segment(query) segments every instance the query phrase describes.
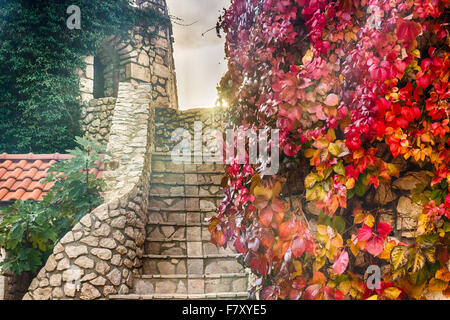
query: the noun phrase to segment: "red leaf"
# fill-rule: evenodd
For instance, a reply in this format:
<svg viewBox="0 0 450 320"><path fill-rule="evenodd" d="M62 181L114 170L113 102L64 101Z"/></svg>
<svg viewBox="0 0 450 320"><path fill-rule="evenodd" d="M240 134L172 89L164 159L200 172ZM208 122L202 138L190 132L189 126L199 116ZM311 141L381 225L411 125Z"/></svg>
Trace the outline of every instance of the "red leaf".
<svg viewBox="0 0 450 320"><path fill-rule="evenodd" d="M280 292L280 288L277 286L272 285L267 287L262 290L261 297L264 300L276 300Z"/></svg>
<svg viewBox="0 0 450 320"><path fill-rule="evenodd" d="M413 21L403 20L405 19L399 19L398 21L397 34L398 39L401 40L409 42L415 39L421 32L421 25Z"/></svg>
<svg viewBox="0 0 450 320"><path fill-rule="evenodd" d="M300 299L302 295L302 291L294 289L292 289L289 293L289 299L292 300L298 300Z"/></svg>
<svg viewBox="0 0 450 320"><path fill-rule="evenodd" d="M306 300L314 300L320 292L321 286L320 284L316 284L308 286L305 290L304 295L304 296Z"/></svg>
<svg viewBox="0 0 450 320"><path fill-rule="evenodd" d="M373 232L371 228L369 226L365 225L359 229L357 235L358 240L361 241L365 241L369 240L372 236Z"/></svg>
<svg viewBox="0 0 450 320"><path fill-rule="evenodd" d="M347 252L348 251L343 250L335 262L332 267L334 271L335 272L339 275L341 275L346 269L348 265L349 261L349 256Z"/></svg>
<svg viewBox="0 0 450 320"><path fill-rule="evenodd" d="M274 198L272 201L272 202L271 206L274 211L278 213L283 212L285 208L283 202L277 198Z"/></svg>
<svg viewBox="0 0 450 320"><path fill-rule="evenodd" d="M297 290L301 290L306 287L306 282L304 278L302 277L297 277L292 283L292 287Z"/></svg>
<svg viewBox="0 0 450 320"><path fill-rule="evenodd" d="M387 223L383 222L379 222L377 226L377 230L379 235L383 237L385 237L392 231L392 227Z"/></svg>
<svg viewBox="0 0 450 320"><path fill-rule="evenodd" d="M378 256L383 251L384 245L384 241L385 239L379 236L374 236L366 243L366 247L365 248L368 252L374 256Z"/></svg>
<svg viewBox="0 0 450 320"><path fill-rule="evenodd" d="M294 255L294 256L298 258L299 257L304 253L306 247L305 242L306 241L302 238L298 238L294 240L292 244L292 252Z"/></svg>
<svg viewBox="0 0 450 320"><path fill-rule="evenodd" d="M234 244L235 246L235 247L239 253L245 253L247 252L247 248L244 241L242 239L240 235L238 235Z"/></svg>
<svg viewBox="0 0 450 320"><path fill-rule="evenodd" d="M271 248L275 242L275 238L271 231L269 230L270 231L266 231L260 236L260 240L263 245L268 248Z"/></svg>
<svg viewBox="0 0 450 320"><path fill-rule="evenodd" d="M260 215L260 219L259 221L263 226L268 227L269 227L272 221L273 216L273 212L270 206L268 206L261 210Z"/></svg>
<svg viewBox="0 0 450 320"><path fill-rule="evenodd" d="M266 276L268 272L268 262L266 258L262 256L255 256L250 262L250 268L256 271L262 276Z"/></svg>
<svg viewBox="0 0 450 320"><path fill-rule="evenodd" d="M295 145L291 143L289 143L285 145L283 149L284 153L288 156L295 156L298 152L300 149L300 147Z"/></svg>
<svg viewBox="0 0 450 320"><path fill-rule="evenodd" d="M336 290L334 294L335 301L336 300L342 300L345 296L340 290Z"/></svg>

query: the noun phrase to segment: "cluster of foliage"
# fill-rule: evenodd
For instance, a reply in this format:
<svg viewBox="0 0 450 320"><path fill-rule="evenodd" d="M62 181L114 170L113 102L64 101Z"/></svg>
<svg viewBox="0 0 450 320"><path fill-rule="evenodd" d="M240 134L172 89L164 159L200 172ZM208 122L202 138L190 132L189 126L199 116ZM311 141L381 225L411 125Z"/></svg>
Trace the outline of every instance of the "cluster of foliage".
<svg viewBox="0 0 450 320"><path fill-rule="evenodd" d="M76 70L85 68L84 56L93 56L106 36L113 34L119 35L126 39L129 35L128 30L135 26L140 26L138 32L142 31L148 39L150 35L145 27L154 24L158 26L165 26L169 23L160 13L152 9L140 9L130 6L129 0L104 1L100 0L78 1L81 12L81 30L67 28L66 21L70 15L66 13L67 9L74 2L69 0L50 1L44 0L25 1L21 0L0 0L0 133L0 150L10 153L49 153L58 152L75 147L74 137L79 135L80 100L79 79Z"/></svg>
<svg viewBox="0 0 450 320"><path fill-rule="evenodd" d="M233 0L218 25L226 34L226 53L229 69L218 91L230 107L230 121L242 129L279 128L283 166L278 175L261 177L258 166L236 163L226 166L226 176L223 181L226 197L210 226L212 242L223 247L233 241L245 264L258 276L253 293L258 288L263 299L420 299L428 292L441 292L450 296L449 248L450 244L450 168L449 87L450 64L448 19L450 2L446 0L331 0ZM398 166L382 159L378 153L383 145L393 158L402 158L417 166L432 170L434 176L430 184L420 186L420 201L424 206L413 243L406 244L391 236L393 227L380 220L379 214L364 207L356 200L399 175ZM303 170L307 171L298 183L304 187L306 201L314 203L321 212L316 230L312 231L302 209L294 210L280 196L288 177ZM379 289L369 290L363 271L355 266L355 257L362 252L372 264L384 267ZM298 166L305 158L307 169Z"/></svg>
<svg viewBox="0 0 450 320"><path fill-rule="evenodd" d="M6 250L8 256L0 264L2 271L8 271L19 274L23 272L36 272L45 262L56 244L83 216L102 203L101 191L103 187L103 181L95 176L93 169L98 168L101 162L101 154L105 154L105 148L96 142L77 137L76 142L81 146L68 151L73 157L71 159L58 162L49 169L49 174L42 183L54 182L54 186L43 198L41 202L17 200L13 205L0 210L0 246Z"/></svg>

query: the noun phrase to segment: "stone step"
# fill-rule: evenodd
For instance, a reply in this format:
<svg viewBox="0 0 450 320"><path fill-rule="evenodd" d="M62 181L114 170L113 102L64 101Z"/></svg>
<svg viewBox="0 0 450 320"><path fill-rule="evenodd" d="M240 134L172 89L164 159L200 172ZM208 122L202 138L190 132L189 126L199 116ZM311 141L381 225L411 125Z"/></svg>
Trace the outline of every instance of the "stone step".
<svg viewBox="0 0 450 320"><path fill-rule="evenodd" d="M196 294L157 294L141 295L137 294L119 295L113 295L109 296L109 299L114 300L234 300L239 299L243 300L248 298L248 292L222 292L220 293Z"/></svg>
<svg viewBox="0 0 450 320"><path fill-rule="evenodd" d="M161 196L176 197L189 196L193 197L212 196L219 196L223 197L224 195L223 189L219 185L211 184L200 184L194 183L190 184L178 185L158 184L154 183L150 185L150 196Z"/></svg>
<svg viewBox="0 0 450 320"><path fill-rule="evenodd" d="M146 228L148 238L154 238L158 239L163 238L185 238L189 241L195 241L210 240L211 235L208 229L209 224L205 223L189 223L183 224L173 223L161 224L155 223L153 224L149 224Z"/></svg>
<svg viewBox="0 0 450 320"><path fill-rule="evenodd" d="M147 259L160 259L164 260L175 259L208 259L225 258L223 259L231 258L235 258L239 257L240 254L236 253L231 253L227 254L213 254L197 255L175 254L144 254L143 257Z"/></svg>
<svg viewBox="0 0 450 320"><path fill-rule="evenodd" d="M189 223L208 223L209 219L217 215L217 211L200 212L202 211L189 211L191 212L183 211L149 211L147 214L149 224L170 223L176 223L180 224Z"/></svg>
<svg viewBox="0 0 450 320"><path fill-rule="evenodd" d="M192 256L196 255L219 256L236 255L233 244L226 248L216 246L210 242L210 237L207 239L196 239L192 241L189 241L184 238L174 238L174 240L169 239L163 242L160 237L157 242L150 238L148 238L144 245L144 250L146 254L150 254L166 256L173 256L171 255L183 256L187 255Z"/></svg>
<svg viewBox="0 0 450 320"><path fill-rule="evenodd" d="M146 225L153 226L164 226L183 227L198 227L207 226L210 224L206 221L200 222L182 222L177 221L173 222L150 222Z"/></svg>
<svg viewBox="0 0 450 320"><path fill-rule="evenodd" d="M192 275L182 274L160 275L145 275L134 277L134 293L139 294L195 294L229 292L242 292L247 290L248 284L248 274L244 273L231 273L227 274Z"/></svg>
<svg viewBox="0 0 450 320"><path fill-rule="evenodd" d="M223 173L204 173L200 174L194 173L179 173L169 172L165 173L153 172L150 179L153 185L181 186L190 185L196 186L207 185L211 185L220 186L220 184L224 175Z"/></svg>
<svg viewBox="0 0 450 320"><path fill-rule="evenodd" d="M208 274L231 273L240 273L245 272L244 268L237 262L237 254L222 254L198 255L163 255L147 254L143 256L143 274L159 274L163 275L174 274L180 274L199 275Z"/></svg>
<svg viewBox="0 0 450 320"><path fill-rule="evenodd" d="M220 163L206 163L196 164L192 159L191 163L178 163L171 159L171 157L165 158L159 158L152 156L152 172L165 173L190 173L211 174L224 173L224 166Z"/></svg>
<svg viewBox="0 0 450 320"><path fill-rule="evenodd" d="M170 199L182 199L186 198L203 199L223 199L225 195L215 194L202 195L196 194L177 195L169 194L164 194L150 193L150 197L153 198L161 200Z"/></svg>
<svg viewBox="0 0 450 320"><path fill-rule="evenodd" d="M191 198L185 198L181 197L171 198L150 197L149 206L149 211L173 210L178 211L216 211L222 202L223 201L223 197L204 198L199 196Z"/></svg>

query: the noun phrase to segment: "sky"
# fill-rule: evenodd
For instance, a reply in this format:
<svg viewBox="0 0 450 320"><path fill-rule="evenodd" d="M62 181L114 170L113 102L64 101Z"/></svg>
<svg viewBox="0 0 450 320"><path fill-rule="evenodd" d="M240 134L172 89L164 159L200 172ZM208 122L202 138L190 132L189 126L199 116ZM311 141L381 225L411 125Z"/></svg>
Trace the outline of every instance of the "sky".
<svg viewBox="0 0 450 320"><path fill-rule="evenodd" d="M216 88L221 78L225 74L227 67L224 58L224 37L220 38L216 36L215 26L222 11L229 6L231 0L166 0L170 15L174 16L173 22L174 44L174 54L180 109L185 109L197 107L213 107L217 98L217 92ZM201 34L212 28L214 28L203 36Z"/></svg>

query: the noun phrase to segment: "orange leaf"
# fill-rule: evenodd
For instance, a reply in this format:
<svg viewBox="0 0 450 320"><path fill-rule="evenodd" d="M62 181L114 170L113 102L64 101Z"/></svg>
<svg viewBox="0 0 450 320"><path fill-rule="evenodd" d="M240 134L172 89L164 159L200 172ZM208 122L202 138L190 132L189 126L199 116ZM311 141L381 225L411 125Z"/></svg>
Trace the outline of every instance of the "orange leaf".
<svg viewBox="0 0 450 320"><path fill-rule="evenodd" d="M326 283L326 278L323 274L322 272L317 271L313 273L313 277L310 283L311 284L320 284L322 285Z"/></svg>
<svg viewBox="0 0 450 320"><path fill-rule="evenodd" d="M450 282L450 273L447 269L443 268L442 268L436 271L435 278L446 282Z"/></svg>

